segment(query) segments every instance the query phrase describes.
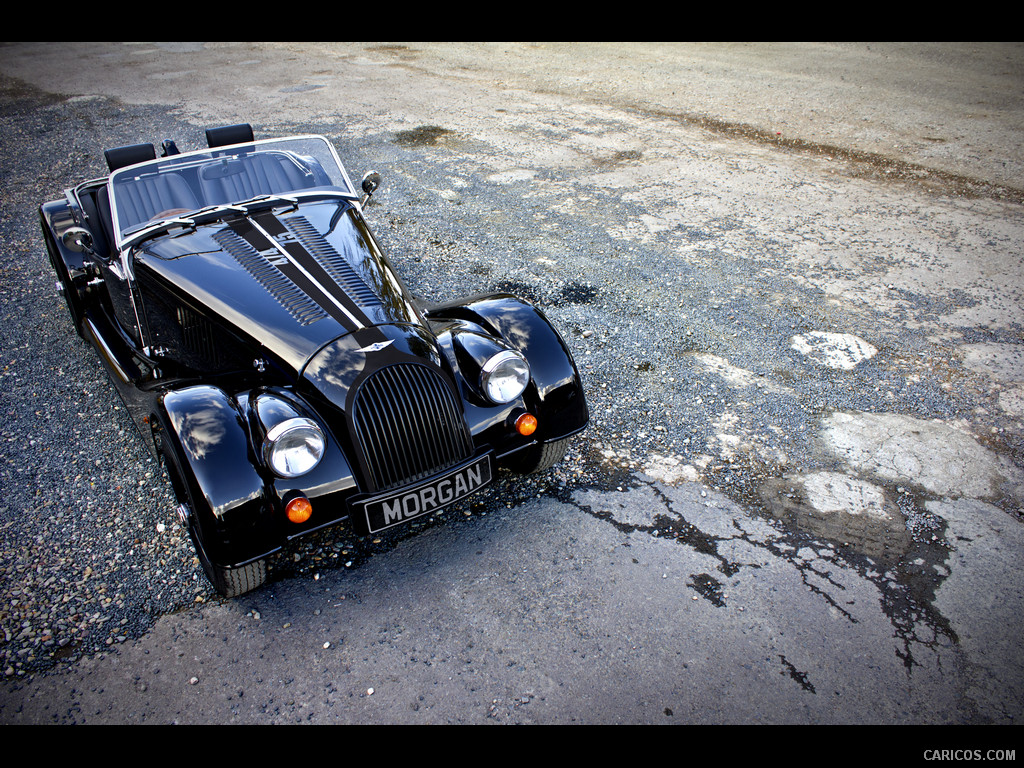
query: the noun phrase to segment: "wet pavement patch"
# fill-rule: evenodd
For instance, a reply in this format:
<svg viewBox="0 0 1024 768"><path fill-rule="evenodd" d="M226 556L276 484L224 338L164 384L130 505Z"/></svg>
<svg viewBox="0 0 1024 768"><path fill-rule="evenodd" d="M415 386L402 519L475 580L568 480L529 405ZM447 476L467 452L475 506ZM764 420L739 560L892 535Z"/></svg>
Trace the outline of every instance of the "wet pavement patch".
<svg viewBox="0 0 1024 768"><path fill-rule="evenodd" d="M592 286L573 281L565 284L561 291L561 298L566 302L572 304L588 304L594 301L598 294L597 289Z"/></svg>
<svg viewBox="0 0 1024 768"><path fill-rule="evenodd" d="M537 288L522 281L508 280L502 280L495 286L498 291L509 293L532 303L536 304L541 302L541 293Z"/></svg>
<svg viewBox="0 0 1024 768"><path fill-rule="evenodd" d="M413 129L396 132L394 140L396 144L407 146L432 146L437 144L442 139L452 134L452 131L438 126L427 125L425 126L419 126Z"/></svg>
<svg viewBox="0 0 1024 768"><path fill-rule="evenodd" d="M621 150L613 153L607 156L602 156L594 159L595 166L605 169L614 167L621 164L640 160L643 153L639 150Z"/></svg>
<svg viewBox="0 0 1024 768"><path fill-rule="evenodd" d="M807 674L798 670L784 655L779 655L779 659L786 670L781 674L787 674L805 690L811 693L817 693L814 687L810 682Z"/></svg>
<svg viewBox="0 0 1024 768"><path fill-rule="evenodd" d="M280 92L285 93L299 93L324 88L324 85L316 84L302 84L300 85L291 86L280 89Z"/></svg>
<svg viewBox="0 0 1024 768"><path fill-rule="evenodd" d="M717 607L723 607L725 603L723 598L722 585L718 580L706 573L692 575L688 585L700 594L703 598L707 600Z"/></svg>
<svg viewBox="0 0 1024 768"><path fill-rule="evenodd" d="M867 556L890 560L904 555L911 543L904 516L885 488L840 473L820 472L806 475L769 479L760 486L761 497L772 516L808 533L847 545Z"/></svg>

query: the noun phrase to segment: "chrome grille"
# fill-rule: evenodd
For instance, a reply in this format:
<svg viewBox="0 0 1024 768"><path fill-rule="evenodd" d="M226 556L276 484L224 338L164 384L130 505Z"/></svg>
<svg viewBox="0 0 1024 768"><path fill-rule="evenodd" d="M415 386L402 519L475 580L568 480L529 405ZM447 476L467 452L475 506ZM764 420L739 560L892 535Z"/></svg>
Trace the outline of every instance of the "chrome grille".
<svg viewBox="0 0 1024 768"><path fill-rule="evenodd" d="M473 454L473 444L453 394L442 378L429 367L412 364L399 364L382 369L374 374L362 385L355 400L353 414L358 441L376 490L385 490L425 478L459 462Z"/></svg>

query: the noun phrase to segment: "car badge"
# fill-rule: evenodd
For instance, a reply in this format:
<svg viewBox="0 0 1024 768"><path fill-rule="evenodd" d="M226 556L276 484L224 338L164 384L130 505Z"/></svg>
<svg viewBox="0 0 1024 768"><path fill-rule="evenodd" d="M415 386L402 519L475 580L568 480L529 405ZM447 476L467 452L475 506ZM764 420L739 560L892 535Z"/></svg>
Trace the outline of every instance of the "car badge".
<svg viewBox="0 0 1024 768"><path fill-rule="evenodd" d="M357 350L365 353L380 351L388 346L393 343L393 340L386 340L388 341L378 342L370 345Z"/></svg>

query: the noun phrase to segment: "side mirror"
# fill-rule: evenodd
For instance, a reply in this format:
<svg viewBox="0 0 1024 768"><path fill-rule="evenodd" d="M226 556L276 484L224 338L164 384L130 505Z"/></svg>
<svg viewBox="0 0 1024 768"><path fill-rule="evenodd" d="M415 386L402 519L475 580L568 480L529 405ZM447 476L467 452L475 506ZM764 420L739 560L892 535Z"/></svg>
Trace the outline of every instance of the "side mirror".
<svg viewBox="0 0 1024 768"><path fill-rule="evenodd" d="M86 229L79 227L71 227L62 234L61 238L63 245L69 250L78 253L87 253L91 254L93 251L93 239L91 233Z"/></svg>
<svg viewBox="0 0 1024 768"><path fill-rule="evenodd" d="M360 204L365 204L365 203L380 185L382 181L381 175L375 171L368 171L363 177L361 183L361 187L365 195Z"/></svg>

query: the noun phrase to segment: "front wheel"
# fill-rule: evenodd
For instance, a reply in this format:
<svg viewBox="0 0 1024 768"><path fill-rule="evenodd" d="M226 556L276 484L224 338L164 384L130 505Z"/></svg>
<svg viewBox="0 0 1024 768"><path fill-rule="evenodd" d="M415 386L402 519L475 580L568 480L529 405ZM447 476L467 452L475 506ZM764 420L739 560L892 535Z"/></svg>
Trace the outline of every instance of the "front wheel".
<svg viewBox="0 0 1024 768"><path fill-rule="evenodd" d="M154 437L158 450L169 476L178 505L177 509L179 520L187 528L199 560L208 579L220 595L230 598L236 597L259 588L266 581L266 562L263 558L236 568L229 568L212 563L206 551L201 522L198 518L192 492L185 480L172 449L166 451L160 431L155 431Z"/></svg>
<svg viewBox="0 0 1024 768"><path fill-rule="evenodd" d="M526 474L541 472L549 469L562 460L568 448L569 437L547 443L536 444L527 449L516 454L509 463L509 468L517 472Z"/></svg>
<svg viewBox="0 0 1024 768"><path fill-rule="evenodd" d="M56 248L48 243L50 260L57 277L56 288L59 294L63 297L75 329L79 336L85 338L84 331L84 321L85 313L83 300L65 264L59 255L55 252Z"/></svg>
<svg viewBox="0 0 1024 768"><path fill-rule="evenodd" d="M191 509L182 509L183 505L179 509L179 516L188 517L188 529L198 557L208 579L220 595L230 598L234 598L254 590L263 585L266 579L266 560L262 559L234 568L228 568L214 564L210 561L203 543L201 526Z"/></svg>

